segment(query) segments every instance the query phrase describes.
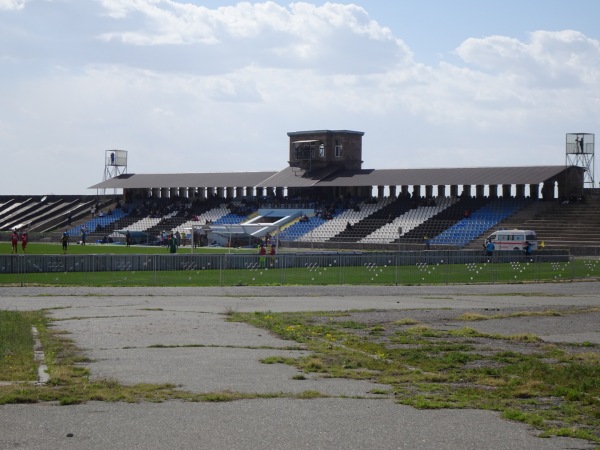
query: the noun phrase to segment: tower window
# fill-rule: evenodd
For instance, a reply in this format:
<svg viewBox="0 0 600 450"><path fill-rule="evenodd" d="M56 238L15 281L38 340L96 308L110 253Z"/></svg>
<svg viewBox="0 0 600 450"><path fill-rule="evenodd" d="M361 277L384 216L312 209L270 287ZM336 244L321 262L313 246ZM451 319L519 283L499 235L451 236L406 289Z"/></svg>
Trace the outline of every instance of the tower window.
<svg viewBox="0 0 600 450"><path fill-rule="evenodd" d="M335 157L341 157L342 155L342 144L340 143L336 140L335 151Z"/></svg>

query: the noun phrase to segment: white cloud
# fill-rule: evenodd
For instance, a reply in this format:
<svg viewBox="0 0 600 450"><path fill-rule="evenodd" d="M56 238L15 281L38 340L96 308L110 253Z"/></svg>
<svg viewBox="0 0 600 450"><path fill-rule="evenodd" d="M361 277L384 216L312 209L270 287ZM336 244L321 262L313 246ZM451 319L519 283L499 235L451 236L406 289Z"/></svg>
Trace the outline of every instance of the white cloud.
<svg viewBox="0 0 600 450"><path fill-rule="evenodd" d="M25 6L26 0L0 0L0 11L4 10L7 11L11 11L22 10Z"/></svg>
<svg viewBox="0 0 600 450"><path fill-rule="evenodd" d="M560 87L573 87L573 83L578 84L582 83L597 82L600 68L600 42L585 36L580 32L568 30L558 32L538 31L531 33L529 42L521 42L516 39L500 36L496 36L480 39L469 38L457 48L457 54L466 62L476 67L480 67L492 73L511 73L522 78L532 84L539 84Z"/></svg>
<svg viewBox="0 0 600 450"><path fill-rule="evenodd" d="M192 45L217 46L229 56L244 61L250 60L263 66L296 67L309 67L338 72L350 70L365 72L381 71L400 63L410 63L412 56L408 47L387 28L370 19L366 11L358 6L329 3L319 6L306 3L293 3L287 8L270 1L263 3L243 3L211 10L204 7L167 0L101 0L109 16L121 20L130 19L131 29L101 34L101 39L108 41L119 41L125 44L143 46L177 45L181 44ZM230 50L234 46L238 47L238 52L232 54Z"/></svg>

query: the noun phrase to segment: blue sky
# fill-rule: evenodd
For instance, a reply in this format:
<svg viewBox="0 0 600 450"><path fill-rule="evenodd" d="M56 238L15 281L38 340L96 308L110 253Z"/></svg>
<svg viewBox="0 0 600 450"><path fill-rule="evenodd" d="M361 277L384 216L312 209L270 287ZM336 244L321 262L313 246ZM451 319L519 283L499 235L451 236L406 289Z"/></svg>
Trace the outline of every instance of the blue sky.
<svg viewBox="0 0 600 450"><path fill-rule="evenodd" d="M348 129L364 131L363 150L364 168L458 167L565 164L564 140L567 132L597 133L600 116L600 33L597 25L600 3L594 0L444 1L269 2L143 0L0 0L0 144L4 158L15 157L14 166L6 165L0 181L0 194L46 194L95 193L86 188L103 179L105 150L116 148L129 151L128 173L252 171L278 170L287 166L287 132L314 129Z"/></svg>

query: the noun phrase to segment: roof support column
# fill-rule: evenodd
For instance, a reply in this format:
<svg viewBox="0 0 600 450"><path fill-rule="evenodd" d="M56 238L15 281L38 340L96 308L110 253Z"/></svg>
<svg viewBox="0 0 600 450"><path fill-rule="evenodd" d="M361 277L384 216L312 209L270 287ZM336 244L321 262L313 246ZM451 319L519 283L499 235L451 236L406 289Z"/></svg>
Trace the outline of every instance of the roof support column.
<svg viewBox="0 0 600 450"><path fill-rule="evenodd" d="M169 188L161 188L160 198L168 198L169 196Z"/></svg>
<svg viewBox="0 0 600 450"><path fill-rule="evenodd" d="M248 197L253 197L254 195L254 188L252 186L248 186L244 189L246 189L246 191L245 195Z"/></svg>
<svg viewBox="0 0 600 450"><path fill-rule="evenodd" d="M420 199L421 195L421 185L413 185L413 191L412 198L415 199Z"/></svg>
<svg viewBox="0 0 600 450"><path fill-rule="evenodd" d="M554 181L552 180L548 180L544 182L543 182L541 191L542 195L542 200L547 201L553 200L554 196Z"/></svg>
<svg viewBox="0 0 600 450"><path fill-rule="evenodd" d="M401 188L401 193L403 197L408 197L409 195L409 186L407 185L402 185Z"/></svg>
<svg viewBox="0 0 600 450"><path fill-rule="evenodd" d="M231 199L235 198L234 197L234 187L227 187L226 190L226 198Z"/></svg>
<svg viewBox="0 0 600 450"><path fill-rule="evenodd" d="M397 188L394 184L393 186L389 186L389 196L394 198L397 197L396 190Z"/></svg>
<svg viewBox="0 0 600 450"><path fill-rule="evenodd" d="M530 184L529 187L529 195L531 199L538 200L539 198L539 184Z"/></svg>
<svg viewBox="0 0 600 450"><path fill-rule="evenodd" d="M485 186L483 185L476 185L476 198L484 198L485 196L484 190Z"/></svg>
<svg viewBox="0 0 600 450"><path fill-rule="evenodd" d="M377 197L381 199L382 198L384 198L384 186L378 186L377 189L378 193Z"/></svg>
<svg viewBox="0 0 600 450"><path fill-rule="evenodd" d="M506 198L510 198L511 196L511 185L503 184L502 187L502 197Z"/></svg>
<svg viewBox="0 0 600 450"><path fill-rule="evenodd" d="M225 197L225 188L221 187L217 187L216 192L217 197L221 199L224 199Z"/></svg>
<svg viewBox="0 0 600 450"><path fill-rule="evenodd" d="M437 196L440 197L446 197L446 185L438 185L437 188Z"/></svg>
<svg viewBox="0 0 600 450"><path fill-rule="evenodd" d="M450 196L456 198L458 197L458 185L451 185L450 188Z"/></svg>
<svg viewBox="0 0 600 450"><path fill-rule="evenodd" d="M494 185L489 185L489 198L498 198L498 185Z"/></svg>
<svg viewBox="0 0 600 450"><path fill-rule="evenodd" d="M517 184L516 187L516 198L524 198L525 196L525 185L523 184Z"/></svg>
<svg viewBox="0 0 600 450"><path fill-rule="evenodd" d="M427 199L432 198L433 194L433 186L431 185L426 185L425 188L425 196Z"/></svg>

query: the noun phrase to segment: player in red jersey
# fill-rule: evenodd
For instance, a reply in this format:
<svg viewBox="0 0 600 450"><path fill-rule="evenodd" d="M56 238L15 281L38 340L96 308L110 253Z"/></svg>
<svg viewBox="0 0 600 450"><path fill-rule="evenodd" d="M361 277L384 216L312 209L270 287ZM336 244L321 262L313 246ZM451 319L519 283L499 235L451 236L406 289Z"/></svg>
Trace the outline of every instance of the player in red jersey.
<svg viewBox="0 0 600 450"><path fill-rule="evenodd" d="M11 254L17 254L18 252L18 245L19 237L16 230L13 230L13 232L11 235L10 240L11 238L12 249Z"/></svg>
<svg viewBox="0 0 600 450"><path fill-rule="evenodd" d="M28 234L26 230L21 236L21 241L22 249L23 253L26 253L26 249L28 241Z"/></svg>

